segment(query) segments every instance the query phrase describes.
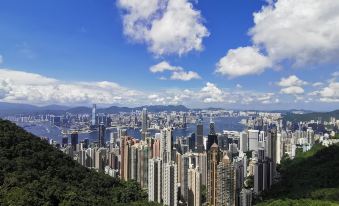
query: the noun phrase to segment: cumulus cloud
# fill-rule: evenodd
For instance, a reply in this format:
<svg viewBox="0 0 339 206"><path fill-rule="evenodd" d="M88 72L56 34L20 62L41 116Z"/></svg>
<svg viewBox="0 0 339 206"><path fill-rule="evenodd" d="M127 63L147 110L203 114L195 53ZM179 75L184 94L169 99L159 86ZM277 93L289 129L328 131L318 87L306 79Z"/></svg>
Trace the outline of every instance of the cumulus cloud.
<svg viewBox="0 0 339 206"><path fill-rule="evenodd" d="M267 59L262 62L268 62L272 63L253 64L256 66L249 66L241 62L248 62L244 59L240 60L234 57L227 61L227 55L220 60L225 62L221 68L219 62L216 71L225 71L220 73L225 75L236 76L259 73L268 68L275 67L279 67L280 63L286 62L290 63L295 67L304 67L310 65L334 62L337 62L339 58L339 29L335 29L339 27L339 1L323 0L324 1L314 0L279 0L275 1L271 1L259 11L254 13L254 26L249 30L249 34L253 43L253 47L260 48L260 51L266 55L262 55L257 51L250 53L259 53L260 59ZM227 52L235 56L236 50L240 56L241 48L230 50ZM239 66L243 66L242 72L232 72L232 68L236 70ZM227 66L229 62L238 66L237 67Z"/></svg>
<svg viewBox="0 0 339 206"><path fill-rule="evenodd" d="M328 86L319 91L318 93L320 96L321 97L320 100L324 102L339 102L339 82L330 82Z"/></svg>
<svg viewBox="0 0 339 206"><path fill-rule="evenodd" d="M163 61L159 63L150 67L150 71L153 73L161 73L167 71L173 72L172 73L169 79L173 80L177 80L188 81L194 79L201 79L200 75L197 73L193 71L185 71L182 67L170 65L167 61ZM166 80L167 78L162 76L161 79L162 80Z"/></svg>
<svg viewBox="0 0 339 206"><path fill-rule="evenodd" d="M316 82L311 85L314 87L318 87L323 86L323 83L321 82Z"/></svg>
<svg viewBox="0 0 339 206"><path fill-rule="evenodd" d="M198 73L191 71L186 72L184 71L181 71L177 72L173 72L170 78L170 79L174 80L178 80L187 81L194 79L201 79L201 78Z"/></svg>
<svg viewBox="0 0 339 206"><path fill-rule="evenodd" d="M252 104L256 106L279 103L280 94L243 90L239 88L235 90L234 89L222 88L211 82L208 82L201 87L189 89L179 88L173 88L161 90L155 89L152 91L139 90L125 87L114 82L107 81L91 82L79 82L75 81L69 82L56 79L33 73L6 69L0 69L0 101L6 102L27 103L41 105L53 104L76 105L88 105L92 103L131 106L157 104L167 105L170 104L183 104L192 107L208 107L212 106L225 107L230 106L234 107ZM315 94L320 96L320 92L323 92L323 99L331 95L327 89ZM337 89L332 85L328 85L331 90Z"/></svg>
<svg viewBox="0 0 339 206"><path fill-rule="evenodd" d="M296 86L291 86L289 87L283 88L279 91L282 93L285 94L300 94L304 93L304 89L302 87Z"/></svg>
<svg viewBox="0 0 339 206"><path fill-rule="evenodd" d="M123 12L123 22L124 34L132 40L138 42L146 43L150 51L156 55L173 54L181 55L193 50L200 51L203 49L202 39L210 35L207 29L203 24L203 20L200 11L194 9L193 4L188 0L151 0L147 1L129 0L118 0L117 5Z"/></svg>
<svg viewBox="0 0 339 206"><path fill-rule="evenodd" d="M297 86L307 85L307 82L300 79L295 75L292 75L286 78L281 78L281 79L277 84L277 85L282 87Z"/></svg>
<svg viewBox="0 0 339 206"><path fill-rule="evenodd" d="M220 73L220 74L229 76L234 77L252 74L259 74L263 72L266 68L271 66L271 63L269 59L259 52L259 49L254 47L240 47L236 49L230 49L226 55L220 59L216 66L216 72Z"/></svg>

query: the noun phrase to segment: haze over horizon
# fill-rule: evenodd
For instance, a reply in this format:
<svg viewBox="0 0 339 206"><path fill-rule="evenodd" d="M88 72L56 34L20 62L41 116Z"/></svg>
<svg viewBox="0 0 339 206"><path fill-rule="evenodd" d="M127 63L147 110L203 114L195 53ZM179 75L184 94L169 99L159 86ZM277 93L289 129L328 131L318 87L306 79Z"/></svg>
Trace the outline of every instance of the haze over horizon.
<svg viewBox="0 0 339 206"><path fill-rule="evenodd" d="M146 105L184 105L190 108L203 108L214 107L230 109L303 109L321 111L338 109L339 97L339 31L334 28L339 28L339 2L308 0L253 1L249 0L239 1L233 0L211 4L207 1L169 0L154 0L142 2L131 0L105 0L100 2L91 0L55 1L36 0L29 2L20 2L16 0L3 0L0 7L0 102L19 103L38 105L90 106L91 104L125 106L131 107Z"/></svg>

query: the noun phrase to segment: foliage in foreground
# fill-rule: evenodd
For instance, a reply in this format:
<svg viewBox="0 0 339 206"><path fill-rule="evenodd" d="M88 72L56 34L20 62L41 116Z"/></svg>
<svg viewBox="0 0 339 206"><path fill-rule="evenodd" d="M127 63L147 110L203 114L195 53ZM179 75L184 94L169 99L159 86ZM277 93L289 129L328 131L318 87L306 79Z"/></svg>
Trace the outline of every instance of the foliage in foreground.
<svg viewBox="0 0 339 206"><path fill-rule="evenodd" d="M339 145L333 145L326 148L317 144L309 151L304 153L298 153L296 158L292 160L288 159L284 159L279 167L279 171L281 175L281 181L272 187L272 188L268 193L264 194L264 198L265 202L259 204L262 205L339 205Z"/></svg>
<svg viewBox="0 0 339 206"><path fill-rule="evenodd" d="M60 151L54 148L46 142L18 127L14 124L8 121L0 120L0 205L60 205L64 206L69 205L145 205L154 205L156 204L146 202L146 194L136 182L123 182L119 180L91 170L82 166Z"/></svg>

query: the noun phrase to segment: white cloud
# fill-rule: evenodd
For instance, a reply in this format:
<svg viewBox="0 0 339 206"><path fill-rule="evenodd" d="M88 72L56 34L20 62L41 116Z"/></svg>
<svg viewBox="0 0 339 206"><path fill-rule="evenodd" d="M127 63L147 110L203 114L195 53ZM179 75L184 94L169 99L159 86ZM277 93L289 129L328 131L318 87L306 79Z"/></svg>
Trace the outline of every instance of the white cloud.
<svg viewBox="0 0 339 206"><path fill-rule="evenodd" d="M242 87L242 85L240 84L236 84L236 88L241 89Z"/></svg>
<svg viewBox="0 0 339 206"><path fill-rule="evenodd" d="M182 71L183 69L183 68L170 65L167 61L163 61L159 63L150 67L150 71L153 73L168 71Z"/></svg>
<svg viewBox="0 0 339 206"><path fill-rule="evenodd" d="M203 102L208 103L219 102L223 102L224 100L223 95L223 91L214 84L209 82L207 82L205 88L204 86L201 90L201 94L203 99Z"/></svg>
<svg viewBox="0 0 339 206"><path fill-rule="evenodd" d="M152 73L161 73L167 71L171 71L172 73L169 79L174 80L178 80L187 81L195 79L201 79L200 75L197 73L193 71L185 71L182 67L170 65L167 61L163 61L149 68ZM167 80L167 78L162 76L160 79L163 80Z"/></svg>
<svg viewBox="0 0 339 206"><path fill-rule="evenodd" d="M277 85L282 87L299 86L305 85L309 84L307 82L300 79L295 75L292 75L286 78L281 78L281 79L277 84Z"/></svg>
<svg viewBox="0 0 339 206"><path fill-rule="evenodd" d="M304 89L302 87L296 86L289 86L291 87L286 87L281 89L280 92L284 94L302 94L304 93Z"/></svg>
<svg viewBox="0 0 339 206"><path fill-rule="evenodd" d="M339 102L339 82L330 82L328 86L319 91L318 95L319 94L321 98L320 100L324 102Z"/></svg>
<svg viewBox="0 0 339 206"><path fill-rule="evenodd" d="M314 87L319 87L323 85L323 83L321 82L316 82L311 85Z"/></svg>
<svg viewBox="0 0 339 206"><path fill-rule="evenodd" d="M131 0L118 0L117 4L120 9L124 12L123 17L124 34L133 40L139 42L143 42L147 44L150 51L156 55L173 54L181 55L194 50L199 51L203 49L202 40L210 34L207 29L203 24L202 17L200 11L194 9L193 4L188 0L151 0L147 1Z"/></svg>
<svg viewBox="0 0 339 206"><path fill-rule="evenodd" d="M325 63L338 62L339 56L339 29L339 12L339 1L327 0L279 0L275 1L271 1L259 11L254 13L254 26L250 29L249 34L253 43L252 47L256 47L262 49L260 51L266 55L260 59L268 59L263 62L269 62L272 64L255 64L254 65L241 63L247 59L239 61L240 57L226 61L221 68L225 68L220 73L226 75L240 76L238 73L243 75L260 73L266 69L273 67L282 67L278 64L285 62L291 63L295 67L302 67ZM231 72L243 65L248 65L243 68L244 72ZM228 61L236 65L236 67L227 65ZM240 49L233 50L229 50L229 54ZM219 66L216 71L220 71Z"/></svg>
<svg viewBox="0 0 339 206"><path fill-rule="evenodd" d="M263 72L266 68L271 66L271 63L269 59L260 53L258 48L250 47L240 47L236 49L230 49L226 55L220 59L216 66L216 72L232 77L234 77L252 74L259 74Z"/></svg>
<svg viewBox="0 0 339 206"><path fill-rule="evenodd" d="M187 81L194 79L201 79L201 78L198 73L191 71L186 72L184 71L181 71L177 72L173 72L170 78L170 79L174 80L178 80Z"/></svg>

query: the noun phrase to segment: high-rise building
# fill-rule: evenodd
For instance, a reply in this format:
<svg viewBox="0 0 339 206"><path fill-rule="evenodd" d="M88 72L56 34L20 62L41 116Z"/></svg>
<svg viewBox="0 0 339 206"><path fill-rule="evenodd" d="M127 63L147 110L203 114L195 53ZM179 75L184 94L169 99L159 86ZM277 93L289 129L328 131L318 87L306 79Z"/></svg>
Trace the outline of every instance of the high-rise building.
<svg viewBox="0 0 339 206"><path fill-rule="evenodd" d="M148 163L148 182L149 180L148 189L148 200L151 201L161 203L162 199L162 160L159 158L153 158L155 159L150 159Z"/></svg>
<svg viewBox="0 0 339 206"><path fill-rule="evenodd" d="M240 135L240 151L245 152L249 151L248 150L248 134L244 132L241 132Z"/></svg>
<svg viewBox="0 0 339 206"><path fill-rule="evenodd" d="M222 160L217 167L217 172L216 197L217 195L216 201L216 205L219 206L231 206L235 205L235 194L236 190L235 185L235 174L234 167L231 161L229 155L225 154Z"/></svg>
<svg viewBox="0 0 339 206"><path fill-rule="evenodd" d="M66 135L62 137L62 147L66 147L68 144L68 137Z"/></svg>
<svg viewBox="0 0 339 206"><path fill-rule="evenodd" d="M142 113L142 133L144 139L148 128L148 119L147 108L143 108Z"/></svg>
<svg viewBox="0 0 339 206"><path fill-rule="evenodd" d="M96 126L97 125L96 122L96 104L93 104L92 109L91 124L92 126Z"/></svg>
<svg viewBox="0 0 339 206"><path fill-rule="evenodd" d="M249 145L248 143L249 148L247 149L251 150L256 151L258 150L258 142L259 134L259 130L248 130L248 141Z"/></svg>
<svg viewBox="0 0 339 206"><path fill-rule="evenodd" d="M163 191L164 189L163 196L163 204L167 206L177 206L178 199L177 194L178 196L177 179L177 164L172 161L168 163L165 163L164 166L164 180Z"/></svg>
<svg viewBox="0 0 339 206"><path fill-rule="evenodd" d="M99 172L104 171L104 168L106 164L106 148L100 148L96 151L95 160L95 170L96 168Z"/></svg>
<svg viewBox="0 0 339 206"><path fill-rule="evenodd" d="M215 128L214 123L211 118L210 123L210 131L207 138L206 150L209 151L209 150L214 143L217 144L218 144L218 138L215 132Z"/></svg>
<svg viewBox="0 0 339 206"><path fill-rule="evenodd" d="M196 130L196 145L195 143L196 148L196 152L200 153L204 151L203 136L203 124L199 121L196 126L197 127Z"/></svg>
<svg viewBox="0 0 339 206"><path fill-rule="evenodd" d="M214 143L208 152L208 177L207 182L208 198L207 200L210 206L217 206L217 194L216 190L217 186L217 166L219 162L219 148L217 144L215 143Z"/></svg>
<svg viewBox="0 0 339 206"><path fill-rule="evenodd" d="M179 171L178 169L178 173L181 173L180 185L180 189L181 195L183 202L187 202L188 200L188 192L189 194L188 187L188 171L190 167L191 163L192 154L190 153L186 153L181 156L181 167Z"/></svg>
<svg viewBox="0 0 339 206"><path fill-rule="evenodd" d="M240 196L240 202L239 206L252 206L252 191L250 189L246 189L244 187L241 191Z"/></svg>
<svg viewBox="0 0 339 206"><path fill-rule="evenodd" d="M200 192L201 184L201 172L200 172L198 167L194 168L192 167L192 163L190 167L188 170L188 196L187 205L190 206L201 206L201 190Z"/></svg>
<svg viewBox="0 0 339 206"><path fill-rule="evenodd" d="M78 133L77 132L73 132L72 134L71 132L71 145L73 149L73 151L76 151L77 146L78 142Z"/></svg>
<svg viewBox="0 0 339 206"><path fill-rule="evenodd" d="M105 147L105 133L106 129L104 124L102 123L100 123L99 128L98 137L99 147Z"/></svg>

